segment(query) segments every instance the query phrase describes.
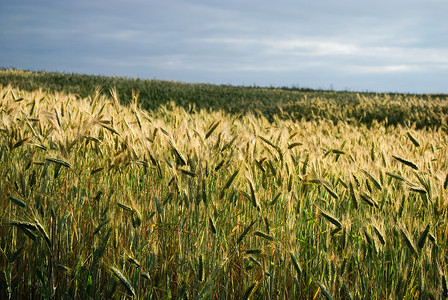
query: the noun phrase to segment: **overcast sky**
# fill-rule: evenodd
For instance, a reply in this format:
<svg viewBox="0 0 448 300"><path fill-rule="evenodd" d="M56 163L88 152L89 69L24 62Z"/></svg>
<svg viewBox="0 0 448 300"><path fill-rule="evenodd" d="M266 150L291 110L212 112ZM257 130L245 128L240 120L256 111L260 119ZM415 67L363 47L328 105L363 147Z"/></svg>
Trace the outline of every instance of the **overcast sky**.
<svg viewBox="0 0 448 300"><path fill-rule="evenodd" d="M0 66L32 70L40 70L133 77L191 82L243 85L304 87L359 91L425 93L448 93L448 0L442 0L259 0L72 0L0 0Z"/></svg>

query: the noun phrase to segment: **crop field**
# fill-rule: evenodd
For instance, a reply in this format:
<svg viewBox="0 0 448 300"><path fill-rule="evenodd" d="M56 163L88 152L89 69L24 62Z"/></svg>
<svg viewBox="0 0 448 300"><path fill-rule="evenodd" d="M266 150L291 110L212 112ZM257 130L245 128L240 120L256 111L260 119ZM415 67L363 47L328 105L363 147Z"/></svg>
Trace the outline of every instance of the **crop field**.
<svg viewBox="0 0 448 300"><path fill-rule="evenodd" d="M444 95L402 95L183 84L174 82L146 81L78 75L0 70L0 298L113 299L448 299L448 215L448 101Z"/></svg>

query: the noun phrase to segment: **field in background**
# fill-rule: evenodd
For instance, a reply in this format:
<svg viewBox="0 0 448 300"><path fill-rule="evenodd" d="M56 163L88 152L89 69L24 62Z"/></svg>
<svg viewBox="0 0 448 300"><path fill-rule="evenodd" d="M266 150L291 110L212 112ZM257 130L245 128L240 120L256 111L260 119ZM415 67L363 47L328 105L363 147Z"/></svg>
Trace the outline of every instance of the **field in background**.
<svg viewBox="0 0 448 300"><path fill-rule="evenodd" d="M392 125L415 126L419 129L426 127L447 127L448 95L418 95L386 94L343 92L303 89L247 87L240 87L221 85L199 84L188 84L177 82L120 78L71 74L21 71L0 69L0 85L6 86L9 84L24 91L62 92L69 93L81 98L92 97L97 93L109 97L116 97L121 104L128 105L135 94L138 93L139 107L146 110L157 110L160 105L166 105L171 102L187 110L220 110L233 115L244 115L250 113L267 118L271 123L275 116L281 120L306 121L328 120L334 123L343 122L353 125L363 124L369 126L374 123L381 123L387 126Z"/></svg>
<svg viewBox="0 0 448 300"><path fill-rule="evenodd" d="M448 227L447 221L448 151L447 122L448 104L445 96L378 94L200 85L50 73L37 73L2 70L0 74L0 267L0 298L54 297L58 298L219 299L345 299L415 298L436 299L448 297L446 278Z"/></svg>

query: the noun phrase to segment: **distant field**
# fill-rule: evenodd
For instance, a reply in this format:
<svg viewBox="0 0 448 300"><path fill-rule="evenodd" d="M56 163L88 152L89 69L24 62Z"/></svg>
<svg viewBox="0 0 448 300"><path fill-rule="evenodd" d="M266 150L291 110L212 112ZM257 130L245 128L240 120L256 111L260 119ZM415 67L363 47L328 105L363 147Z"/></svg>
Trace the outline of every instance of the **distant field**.
<svg viewBox="0 0 448 300"><path fill-rule="evenodd" d="M81 98L92 97L97 93L112 98L111 90L115 91L115 95L121 104L128 105L133 97L133 93L138 93L139 107L146 110L156 110L161 105L166 105L171 102L188 110L221 110L235 115L245 115L249 113L263 116L272 122L275 116L282 120L303 121L328 120L334 123L343 122L355 125L364 124L368 126L374 123L381 123L387 126L399 124L405 126L412 124L417 128L446 126L448 113L448 95L413 95L342 92L302 89L247 87L240 87L221 85L199 84L188 84L168 81L148 80L56 73L30 72L0 69L0 85L6 86L9 84L16 88L26 91L34 91L40 89L44 92L60 92L69 93Z"/></svg>
<svg viewBox="0 0 448 300"><path fill-rule="evenodd" d="M0 70L0 298L115 299L366 299L447 299L448 231L447 213L448 197L448 103L445 95L404 95L222 86L63 74Z"/></svg>

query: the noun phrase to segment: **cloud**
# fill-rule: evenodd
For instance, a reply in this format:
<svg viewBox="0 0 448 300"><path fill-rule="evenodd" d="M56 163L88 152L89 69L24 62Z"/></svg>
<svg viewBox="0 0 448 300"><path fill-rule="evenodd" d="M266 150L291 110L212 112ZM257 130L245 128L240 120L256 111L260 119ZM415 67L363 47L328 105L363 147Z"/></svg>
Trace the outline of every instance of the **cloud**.
<svg viewBox="0 0 448 300"><path fill-rule="evenodd" d="M237 49L250 49L254 50L257 49L269 55L298 55L320 56L331 55L342 55L354 53L356 51L356 47L350 44L339 43L335 42L305 38L290 38L262 37L257 39L253 38L206 38L197 40L198 43L213 44L217 47L225 46L225 47Z"/></svg>
<svg viewBox="0 0 448 300"><path fill-rule="evenodd" d="M283 0L279 1L257 0L196 0L184 1L178 0L156 1L132 0L125 1L113 0L43 1L19 0L1 2L0 10L0 66L111 75L136 76L194 82L271 85L298 85L323 88L332 84L336 88L343 88L380 91L393 90L393 84L402 91L421 91L448 92L448 88L440 78L448 78L448 30L445 13L448 9L448 2L440 0L428 0L423 3L417 0L335 1Z"/></svg>

